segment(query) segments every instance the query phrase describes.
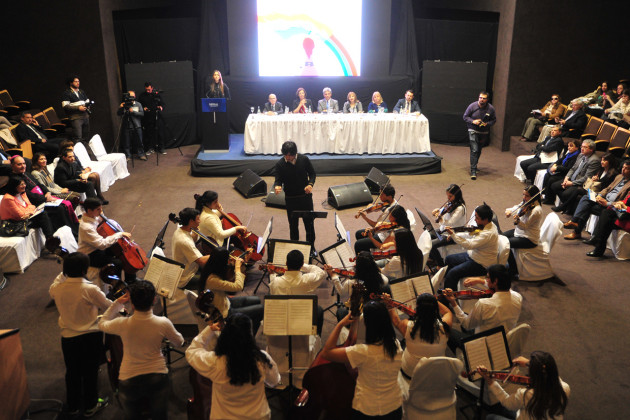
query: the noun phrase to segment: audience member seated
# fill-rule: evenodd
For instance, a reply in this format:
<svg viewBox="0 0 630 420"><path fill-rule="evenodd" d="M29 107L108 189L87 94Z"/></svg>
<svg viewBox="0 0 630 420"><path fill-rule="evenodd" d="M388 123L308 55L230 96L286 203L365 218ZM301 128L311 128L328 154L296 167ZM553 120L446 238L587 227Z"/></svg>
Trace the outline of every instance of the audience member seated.
<svg viewBox="0 0 630 420"><path fill-rule="evenodd" d="M588 240L584 241L587 245L592 245L596 247L585 255L592 257L603 257L606 249L607 240L614 229L621 229L630 233L630 217L629 204L630 194L622 201L616 201L609 207L602 210L592 235Z"/></svg>
<svg viewBox="0 0 630 420"><path fill-rule="evenodd" d="M552 94L551 99L544 106L537 110L532 111L532 115L526 121L522 132L520 141L534 141L538 136L538 132L537 128L549 122L554 122L556 118L560 118L564 115L565 107L561 102L561 97L557 94Z"/></svg>
<svg viewBox="0 0 630 420"><path fill-rule="evenodd" d="M591 214L600 215L603 210L616 202L624 200L630 189L630 160L626 160L623 164L622 171L608 187L603 190L596 196L595 201L591 201L590 197L586 195L581 198L578 204L575 212L571 220L563 225L565 228L575 230L570 234L563 237L568 240L580 239L582 230L583 230Z"/></svg>
<svg viewBox="0 0 630 420"><path fill-rule="evenodd" d="M19 143L29 140L33 142L32 148L34 153L37 152L42 152L46 154L47 158L51 160L55 158L59 152L59 142L63 139L55 138L48 139L44 131L39 126L38 122L33 118L30 111L23 111L20 115L20 123L15 130L15 134Z"/></svg>
<svg viewBox="0 0 630 420"><path fill-rule="evenodd" d="M45 154L39 152L34 154L31 175L41 184L45 185L51 193L64 198L72 203L74 208L78 205L80 198L79 192L71 191L67 188L63 188L54 182L53 177L50 173L47 167L48 162Z"/></svg>
<svg viewBox="0 0 630 420"><path fill-rule="evenodd" d="M265 103L263 112L268 115L276 115L284 113L283 104L277 101L277 97L274 93L270 93L268 97L268 101L269 102Z"/></svg>
<svg viewBox="0 0 630 420"><path fill-rule="evenodd" d="M548 167L543 182L544 196L545 198L542 204L553 205L557 195L551 191L551 185L556 182L563 180L566 175L573 166L580 154L580 140L572 139L567 144L567 151L565 156L559 158L555 163Z"/></svg>
<svg viewBox="0 0 630 420"><path fill-rule="evenodd" d="M609 186L619 173L618 169L618 162L616 157L610 153L606 153L601 159L601 169L581 186L572 186L566 189L563 196L566 199L558 206L551 207L554 212L561 212L573 215L576 207L581 198L585 195L588 189L596 193Z"/></svg>
<svg viewBox="0 0 630 420"><path fill-rule="evenodd" d="M595 153L595 142L587 139L582 142L580 155L575 162L573 166L566 175L563 180L552 183L547 191L548 195L545 200L550 200L550 196L560 196L561 202L563 202L570 196L567 190L572 186L581 186L600 169L600 160Z"/></svg>
<svg viewBox="0 0 630 420"><path fill-rule="evenodd" d="M386 103L384 102L380 92L376 91L373 93L372 100L368 106L368 113L377 113L382 110L382 112L387 112L388 108Z"/></svg>
<svg viewBox="0 0 630 420"><path fill-rule="evenodd" d="M598 88L594 93L594 99L586 110L584 111L596 117L601 118L604 113L604 111L614 105L614 104L618 98L614 91L608 88L608 84L605 80Z"/></svg>
<svg viewBox="0 0 630 420"><path fill-rule="evenodd" d="M580 138L587 124L588 119L582 108L585 105L580 101L573 101L571 104L572 111L563 120L560 116L555 118L555 122L561 125L562 129L561 136L563 137Z"/></svg>
<svg viewBox="0 0 630 420"><path fill-rule="evenodd" d="M493 210L485 203L475 209L474 219L479 232L472 235L464 234L455 234L453 228L449 226L446 230L454 242L462 246L467 252L449 255L444 259L448 267L445 278L444 286L453 290L457 290L459 279L464 277L477 276L485 274L488 267L496 263L498 256L498 233L496 225L492 222Z"/></svg>
<svg viewBox="0 0 630 420"><path fill-rule="evenodd" d="M69 190L85 193L88 198L96 197L100 198L104 205L109 203L101 194L97 194L94 184L89 180L87 171L80 169L75 157L72 149L68 148L62 151L61 157L54 171L54 182L60 186Z"/></svg>
<svg viewBox="0 0 630 420"><path fill-rule="evenodd" d="M536 144L535 153L534 157L529 159L523 160L520 165L528 181L533 183L536 176L537 171L541 169L546 169L552 164L548 163L541 163L541 153L552 153L556 152L559 158L564 147L564 142L560 134L560 128L557 126L551 130L550 135L545 138L543 142Z"/></svg>
<svg viewBox="0 0 630 420"><path fill-rule="evenodd" d="M47 239L51 238L54 232L51 222L47 214L42 211L34 217L33 215L37 212L37 208L31 204L25 192L26 186L24 180L16 175L11 175L6 186L6 191L0 203L0 219L17 222L30 219L30 226L41 229Z"/></svg>
<svg viewBox="0 0 630 420"><path fill-rule="evenodd" d="M109 203L102 194L101 189L101 181L99 173L95 171L92 171L92 167L86 167L84 168L79 160L75 154L74 159L74 164L82 175L82 178L86 176L88 182L92 183L96 192L97 196L102 200L104 205L106 205ZM74 143L70 140L65 140L60 143L61 148L60 157L68 148L74 153ZM62 160L64 159L58 159L58 162Z"/></svg>
<svg viewBox="0 0 630 420"><path fill-rule="evenodd" d="M398 113L402 113L409 114L414 113L418 115L422 112L417 102L413 100L414 94L412 90L407 90L405 93L405 98L399 99L394 108L392 112Z"/></svg>
<svg viewBox="0 0 630 420"><path fill-rule="evenodd" d="M318 112L323 113L339 113L339 108L338 101L334 99L331 99L332 91L328 86L323 89L323 94L324 98L318 101Z"/></svg>
<svg viewBox="0 0 630 420"><path fill-rule="evenodd" d="M604 111L607 121L608 121L624 128L630 128L630 90L625 89L622 94L621 97L614 106Z"/></svg>
<svg viewBox="0 0 630 420"><path fill-rule="evenodd" d="M306 99L306 93L305 88L299 87L296 92L296 98L293 102L292 111L294 113L308 113L312 112L312 103L311 99Z"/></svg>
<svg viewBox="0 0 630 420"><path fill-rule="evenodd" d="M363 108L361 102L358 101L356 93L351 91L347 96L347 100L343 106L343 113L363 113Z"/></svg>

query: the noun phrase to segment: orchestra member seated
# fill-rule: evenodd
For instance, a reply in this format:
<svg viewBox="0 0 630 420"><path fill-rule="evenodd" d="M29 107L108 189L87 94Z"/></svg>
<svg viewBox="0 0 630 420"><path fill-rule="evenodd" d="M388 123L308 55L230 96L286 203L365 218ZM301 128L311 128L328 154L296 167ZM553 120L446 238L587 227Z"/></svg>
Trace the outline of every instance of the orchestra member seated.
<svg viewBox="0 0 630 420"><path fill-rule="evenodd" d="M527 249L534 248L538 245L543 217L539 190L536 186L532 185L524 189L521 203L504 211L507 218L512 217L516 228L501 233L507 237L510 243L510 249ZM512 277L518 277L518 270L513 252L509 252L508 260L509 272Z"/></svg>
<svg viewBox="0 0 630 420"><path fill-rule="evenodd" d="M508 394L497 381L493 379L484 366L479 366L477 370L484 378L490 392L498 399L502 406L513 412L510 418L492 414L487 417L488 420L506 420L513 418L525 420L533 419L562 419L567 405L571 387L559 377L557 365L552 355L542 351L535 351L530 354L530 359L520 356L513 360L513 363L523 368L528 367L529 386L525 387L519 387L514 394Z"/></svg>
<svg viewBox="0 0 630 420"><path fill-rule="evenodd" d="M117 243L120 238L131 238L131 233L125 232L118 232L106 237L101 236L97 231L97 227L103 222L102 216L102 203L100 199L96 198L87 198L83 204L84 211L79 227L78 251L88 255L91 267L101 268L109 264L114 264L117 270L119 277L123 268L123 263L115 254L112 246ZM136 278L136 271L125 272L125 282L132 283Z"/></svg>
<svg viewBox="0 0 630 420"><path fill-rule="evenodd" d="M186 208L179 212L179 217L173 219L180 225L175 231L172 238L172 259L186 265L185 269L179 282L178 287L181 289L197 290L199 288L200 280L199 268L203 268L209 259L209 255L202 255L195 245L198 236L194 231L200 226L200 215L198 210L191 208Z"/></svg>
<svg viewBox="0 0 630 420"><path fill-rule="evenodd" d="M527 119L523 128L520 141L534 141L538 136L538 132L537 128L549 122L554 122L556 117L560 118L564 115L565 108L561 102L561 97L557 94L552 94L551 99L541 108L532 112L532 116Z"/></svg>
<svg viewBox="0 0 630 420"><path fill-rule="evenodd" d="M362 105L360 101L358 101L356 93L351 91L347 96L347 100L343 106L343 113L363 113L363 109Z"/></svg>
<svg viewBox="0 0 630 420"><path fill-rule="evenodd" d="M200 212L200 220L199 231L204 235L215 240L221 246L225 244L225 239L239 232L246 232L247 228L244 226L235 226L226 230L223 227L221 220L221 213L224 209L218 200L218 193L209 190L200 196L196 196L196 210Z"/></svg>
<svg viewBox="0 0 630 420"><path fill-rule="evenodd" d="M630 217L628 203L629 205L630 194L622 201L616 201L609 207L603 209L592 235L588 240L584 241L587 245L595 245L594 249L586 254L587 256L600 258L604 256L607 240L614 229L622 229L627 232L630 232Z"/></svg>
<svg viewBox="0 0 630 420"><path fill-rule="evenodd" d="M203 293L206 289L210 289L214 294L213 304L219 311L224 319L234 312L239 312L248 315L252 321L255 335L263 318L264 313L260 298L256 296L246 296L228 297L227 293L235 293L243 291L245 278L244 268L242 259L237 257L235 258L231 257L227 249L220 247L212 252L208 261L203 268L201 272L201 278L199 294ZM233 259L234 266L230 266L230 259Z"/></svg>
<svg viewBox="0 0 630 420"><path fill-rule="evenodd" d="M367 112L370 113L387 112L388 110L387 104L384 102L380 92L376 91L375 91L372 96L372 101L369 103Z"/></svg>
<svg viewBox="0 0 630 420"><path fill-rule="evenodd" d="M498 233L496 225L492 222L493 210L485 203L476 208L474 218L478 230L471 232L471 234L456 234L451 226L446 227L446 231L454 242L462 246L468 252L448 255L445 260L448 267L445 278L444 287L457 290L459 278L483 275L492 264L496 263L498 252Z"/></svg>
<svg viewBox="0 0 630 420"><path fill-rule="evenodd" d="M391 279L394 279L422 272L422 268L423 256L422 252L418 247L413 234L410 230L403 228L399 228L394 231L394 239L393 248L387 244L383 244L384 253L388 250L395 250L396 254L387 260L386 265L382 268L382 273Z"/></svg>
<svg viewBox="0 0 630 420"><path fill-rule="evenodd" d="M561 137L580 138L587 124L587 117L583 110L583 102L579 101L573 101L571 105L572 110L565 118L557 117L554 120L556 124L560 124L562 128Z"/></svg>
<svg viewBox="0 0 630 420"><path fill-rule="evenodd" d="M551 131L549 136L548 136L541 142L536 144L534 157L521 161L520 165L527 179L531 183L533 183L535 179L537 171L541 169L546 169L551 165L548 163L541 163L541 152L550 153L556 152L559 158L564 147L564 142L560 134L560 126L555 126Z"/></svg>
<svg viewBox="0 0 630 420"><path fill-rule="evenodd" d="M500 326L504 327L506 333L516 326L520 315L522 303L522 296L518 293L511 290L511 277L506 267L500 264L493 264L488 267L485 280L481 280L477 278L465 279L464 287L470 287L484 282L488 289L494 292L491 298L482 298L477 301L468 315L458 305L451 288L445 289L444 296L453 309L456 316L460 323L462 328L470 332L465 333L452 329L449 340L449 346L453 351L460 346L462 338Z"/></svg>
<svg viewBox="0 0 630 420"><path fill-rule="evenodd" d="M567 143L567 151L565 156L561 157L553 164L548 167L543 182L544 196L545 198L542 204L553 205L557 196L551 189L552 184L558 181L562 181L566 175L572 168L580 154L580 150L581 144L580 140L572 140Z"/></svg>
<svg viewBox="0 0 630 420"><path fill-rule="evenodd" d="M405 387L402 392L408 395L408 387L415 368L420 359L426 357L432 357L445 356L448 337L452 324L452 312L432 295L424 292L416 297L415 316L410 319L400 319L395 308L389 308L390 317L395 328L404 336L406 344L402 357L402 367L400 371L401 385Z"/></svg>
<svg viewBox="0 0 630 420"><path fill-rule="evenodd" d="M296 92L296 98L293 102L292 113L308 113L312 112L312 101L306 98L306 93L305 88L299 87Z"/></svg>
<svg viewBox="0 0 630 420"><path fill-rule="evenodd" d="M461 188L455 184L451 184L446 190L446 195L447 201L441 208L437 208L432 211L432 215L436 218L436 222L439 223L439 231L443 232L447 226L464 226L467 221L467 214L466 207ZM448 240L448 237L444 237L440 240L436 237L435 232L432 232L432 248L430 252L430 258L435 265L444 266L445 264L438 248L445 246L454 244L454 242Z"/></svg>
<svg viewBox="0 0 630 420"><path fill-rule="evenodd" d="M198 373L212 381L211 419L271 419L271 413L265 393L265 386L274 387L280 382L280 375L276 364L266 352L259 349L252 333L252 322L245 314L234 313L225 320L225 326L221 329L221 323L215 323L205 328L192 342L186 352L186 360Z"/></svg>
<svg viewBox="0 0 630 420"><path fill-rule="evenodd" d="M389 207L387 214L387 221L375 222L363 215L364 219L373 227L361 231L357 231L355 235L357 239L354 246L355 253L362 251L368 251L374 248L379 249L383 249L383 244L388 243L393 243L394 240L392 230L396 228L401 227L411 230L408 216L405 209L399 205L394 205Z"/></svg>
<svg viewBox="0 0 630 420"><path fill-rule="evenodd" d="M106 310L98 324L101 331L120 336L124 349L118 377L119 381L118 396L126 419L142 419L144 407L150 407L150 418L154 420L167 419L170 384L166 362L162 350L164 339L181 348L185 343L183 337L168 318L154 315L152 311L156 294L154 285L150 281L141 280L129 285L129 291L119 298ZM130 317L119 317L127 302L131 302L133 312Z"/></svg>
<svg viewBox="0 0 630 420"><path fill-rule="evenodd" d="M352 319L350 314L343 318L334 328L321 352L322 357L333 362L342 363L349 363L352 368L358 369L358 375L352 403L353 419L361 419L374 418L391 420L402 418L402 392L397 380L402 361L402 350L396 336L385 303L376 301L370 301L363 305L363 319L366 331L366 339L365 344L358 344L346 347L337 347L337 342L343 326L356 330L356 323L360 322L359 318Z"/></svg>
<svg viewBox="0 0 630 420"><path fill-rule="evenodd" d="M383 213L391 211L390 207L395 201L395 188L391 185L387 185L382 190L379 196L379 202L364 209L363 209L356 213L355 218L362 217L371 227L375 226L377 222L367 217L367 214L379 210ZM356 232L354 237L358 240L365 239L365 229ZM385 238L386 237L385 233L379 233L379 237ZM384 215L377 218L380 220Z"/></svg>
<svg viewBox="0 0 630 420"><path fill-rule="evenodd" d="M37 208L30 203L25 191L26 185L22 178L15 175L10 175L6 187L6 191L0 203L0 220L20 221L29 219L31 227L40 228L46 239L52 238L54 233L51 221L46 213L42 211L35 215Z"/></svg>

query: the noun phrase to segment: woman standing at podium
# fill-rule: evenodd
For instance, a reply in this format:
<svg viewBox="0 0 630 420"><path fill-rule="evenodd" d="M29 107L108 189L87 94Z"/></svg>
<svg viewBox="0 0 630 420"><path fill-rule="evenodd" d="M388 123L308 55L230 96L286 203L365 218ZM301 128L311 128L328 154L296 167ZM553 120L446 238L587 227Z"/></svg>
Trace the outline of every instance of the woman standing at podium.
<svg viewBox="0 0 630 420"><path fill-rule="evenodd" d="M219 70L215 70L212 75L209 79L207 83L206 98L224 98L228 100L232 100L231 99L230 93L228 85L223 82L221 73Z"/></svg>

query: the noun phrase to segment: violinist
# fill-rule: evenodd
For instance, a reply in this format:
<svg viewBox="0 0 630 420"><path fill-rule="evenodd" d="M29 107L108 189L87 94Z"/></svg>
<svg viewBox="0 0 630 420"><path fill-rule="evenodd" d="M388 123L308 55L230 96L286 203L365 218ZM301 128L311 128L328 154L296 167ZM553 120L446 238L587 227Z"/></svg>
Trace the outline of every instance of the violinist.
<svg viewBox="0 0 630 420"><path fill-rule="evenodd" d="M492 297L478 300L469 314L465 314L456 301L451 289L445 289L445 297L451 306L463 329L472 330L477 333L502 325L507 333L515 327L520 316L522 301L522 296L518 293L511 290L511 278L506 267L500 264L494 264L488 267L485 282L487 288L494 291ZM453 351L460 346L461 339L473 333L465 333L452 329L449 340L449 346ZM467 288L476 283L475 280L466 280L464 284Z"/></svg>
<svg viewBox="0 0 630 420"><path fill-rule="evenodd" d="M190 290L196 290L200 281L200 276L197 272L199 268L203 268L209 259L209 255L203 256L195 245L198 235L193 230L198 228L200 224L200 213L196 209L190 208L184 208L175 220L180 226L174 233L172 239L172 259L186 265L185 269L179 282L178 287L181 289L186 288Z"/></svg>
<svg viewBox="0 0 630 420"><path fill-rule="evenodd" d="M226 230L223 227L220 219L223 209L218 200L218 193L208 190L203 193L203 195L197 197L196 202L196 210L200 212L200 220L199 231L206 236L215 240L220 246L224 245L225 239L233 235L238 232L246 232L246 226L235 226Z"/></svg>
<svg viewBox="0 0 630 420"><path fill-rule="evenodd" d="M524 189L521 203L504 211L507 218L513 217L515 229L501 233L508 238L510 243L510 249L522 249L535 248L538 244L543 217L541 205L541 195L538 187L531 185ZM510 251L508 259L508 263L510 275L514 276L518 276L518 271L514 254Z"/></svg>
<svg viewBox="0 0 630 420"><path fill-rule="evenodd" d="M570 386L560 378L556 362L552 355L543 351L535 351L530 354L530 359L520 356L512 361L520 367L529 367L530 386L524 387L519 387L514 394L509 395L482 365L477 370L487 382L489 391L498 399L503 407L514 412L512 418L519 420L562 420L566 408L570 391ZM508 419L508 417L494 415L492 418L496 420Z"/></svg>
<svg viewBox="0 0 630 420"><path fill-rule="evenodd" d="M442 207L433 210L432 214L436 219L436 223L439 223L439 231L444 231L447 226L463 226L467 221L467 213L462 191L460 187L455 184L451 184L446 190L446 196L447 200ZM432 231L432 248L430 253L430 257L433 262L440 266L444 266L443 255L438 248L454 244L454 242L443 236L442 240L438 240Z"/></svg>
<svg viewBox="0 0 630 420"><path fill-rule="evenodd" d="M411 319L400 319L395 308L388 309L394 327L405 337L406 347L402 356L402 367L399 373L403 380L398 383L407 385L403 390L403 395L408 394L408 387L415 367L422 357L430 357L445 356L448 337L452 324L452 312L431 294L424 293L417 296L415 309L416 315ZM386 303L390 295L384 295Z"/></svg>
<svg viewBox="0 0 630 420"><path fill-rule="evenodd" d="M444 286L453 290L457 290L459 278L486 274L487 267L497 262L498 248L498 233L496 225L492 222L493 210L485 203L476 208L474 216L476 226L481 230L473 235L456 235L451 227L446 227L446 230L454 242L462 246L467 252L448 255L444 261L448 267L445 279Z"/></svg>
<svg viewBox="0 0 630 420"><path fill-rule="evenodd" d="M228 298L226 292L241 292L244 287L245 275L241 269L243 262L242 258L235 258L230 256L228 251L223 246L213 251L201 272L201 278L199 294L208 288L214 292L214 298L213 303L220 312L224 319L234 312L239 312L248 315L252 320L254 329L253 332L255 336L263 317L263 306L259 297L255 296L240 296ZM234 262L234 271L233 278L229 278L228 269L228 265L231 258Z"/></svg>
<svg viewBox="0 0 630 420"><path fill-rule="evenodd" d="M397 255L393 256L382 269L382 273L391 279L394 279L422 272L423 253L419 248L413 234L410 230L403 228L399 228L394 231L394 242Z"/></svg>
<svg viewBox="0 0 630 420"><path fill-rule="evenodd" d="M374 205L360 211L355 215L355 219L361 217L373 228L379 222L371 219L366 215L368 213L380 210L384 213L388 213L392 210L391 206L395 203L395 188L389 184L384 187L379 197L380 202ZM366 229L363 229L356 231L355 236L356 240L355 245L355 252L362 250L368 250L373 247L372 241L366 238ZM384 239L388 236L384 233L379 233L379 237ZM361 241L360 249L357 248L357 243ZM386 216L382 215L378 218L379 220Z"/></svg>
<svg viewBox="0 0 630 420"><path fill-rule="evenodd" d="M354 247L356 253L363 251L369 251L374 248L381 250L395 246L394 237L392 232L393 228L402 227L410 230L410 223L405 209L399 205L393 205L388 214L388 221L376 224L372 227L359 232L366 235L360 239L356 239Z"/></svg>
<svg viewBox="0 0 630 420"><path fill-rule="evenodd" d="M79 229L78 251L87 254L90 260L90 266L93 267L101 268L109 264L114 264L117 270L119 277L123 269L123 264L121 260L114 255L112 247L120 238L124 237L130 239L132 233L124 232L118 232L106 237L101 236L97 231L97 227L102 223L102 201L96 197L86 198L83 204L85 212L82 217L80 222ZM132 283L136 278L136 271L129 271L125 273L125 283Z"/></svg>

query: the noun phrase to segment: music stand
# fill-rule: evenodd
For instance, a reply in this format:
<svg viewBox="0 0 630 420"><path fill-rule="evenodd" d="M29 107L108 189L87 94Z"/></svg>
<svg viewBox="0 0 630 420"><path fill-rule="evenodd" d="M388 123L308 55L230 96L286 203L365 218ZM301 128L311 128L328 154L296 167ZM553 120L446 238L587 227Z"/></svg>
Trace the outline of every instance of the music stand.
<svg viewBox="0 0 630 420"><path fill-rule="evenodd" d="M349 260L354 257L354 251L345 239L342 239L320 252L320 256L322 257L324 263L336 268L349 269L354 265ZM336 297L336 301L323 310L332 312L331 310L334 306L338 309L343 306L339 292L335 288L333 283L331 296L337 295Z"/></svg>
<svg viewBox="0 0 630 420"><path fill-rule="evenodd" d="M311 257L310 257L313 245L311 243L303 241L296 241L277 239L270 239L267 244L267 262L277 266L286 266L286 257L289 252L295 249L299 250L304 255L305 263L311 263ZM263 274L259 282L254 291L255 296L260 285L263 284L269 288L268 284L264 282L265 277L269 276L269 272L267 268L263 268Z"/></svg>
<svg viewBox="0 0 630 420"><path fill-rule="evenodd" d="M346 230L339 217L335 211L335 216L334 225L337 232L337 239L339 240L344 239L346 240L348 245L352 248L351 246L352 244L351 238L350 231Z"/></svg>
<svg viewBox="0 0 630 420"><path fill-rule="evenodd" d="M436 230L434 228L430 219L416 207L415 208L415 209L417 213L423 224L424 230L427 230L430 234L432 238L438 237Z"/></svg>

